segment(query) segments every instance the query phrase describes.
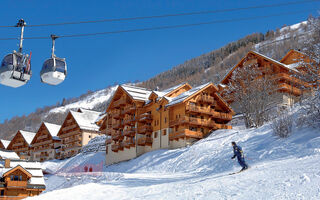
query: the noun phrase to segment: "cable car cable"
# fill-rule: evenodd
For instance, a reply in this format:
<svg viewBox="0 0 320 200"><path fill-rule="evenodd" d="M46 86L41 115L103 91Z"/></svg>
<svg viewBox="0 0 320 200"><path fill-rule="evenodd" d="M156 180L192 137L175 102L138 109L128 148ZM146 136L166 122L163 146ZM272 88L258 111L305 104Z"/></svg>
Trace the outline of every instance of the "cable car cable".
<svg viewBox="0 0 320 200"><path fill-rule="evenodd" d="M303 4L306 3L319 2L320 0L305 0L301 1L295 1L282 3L274 4L269 4L254 6L246 7L234 8L222 9L212 10L202 11L190 12L171 14L148 16L135 17L121 18L105 19L97 20L81 21L69 22L42 24L37 24L25 25L28 27L35 27L52 26L73 25L79 24L100 23L106 22L125 21L141 20L145 19L162 18L172 17L185 16L198 15L209 14L220 13L237 11L255 9L267 8L278 7L293 5ZM7 27L18 27L16 26L0 26L0 28Z"/></svg>
<svg viewBox="0 0 320 200"><path fill-rule="evenodd" d="M156 30L170 29L188 27L205 25L223 23L232 22L243 21L247 21L251 20L268 18L273 17L286 15L290 15L304 13L309 12L314 10L303 10L301 11L280 13L269 15L260 16L248 17L232 19L219 20L204 22L188 24L172 25L155 27L145 28L135 29L121 30L115 31L101 32L91 33L77 34L63 35L59 35L59 38L66 38L81 37L96 36L100 35L117 34L121 33L138 32ZM24 40L31 39L51 39L51 37L49 36L40 36L38 37L24 37ZM19 38L17 38L0 38L0 40L15 40Z"/></svg>

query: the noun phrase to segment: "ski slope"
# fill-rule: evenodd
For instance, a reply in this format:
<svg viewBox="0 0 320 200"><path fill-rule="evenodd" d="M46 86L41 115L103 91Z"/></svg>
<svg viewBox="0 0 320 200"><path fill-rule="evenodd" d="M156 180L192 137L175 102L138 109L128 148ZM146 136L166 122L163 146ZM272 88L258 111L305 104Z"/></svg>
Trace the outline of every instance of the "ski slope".
<svg viewBox="0 0 320 200"><path fill-rule="evenodd" d="M273 135L269 124L257 129L245 129L241 126L236 127L232 130L221 130L214 132L208 137L189 147L172 150L159 150L147 153L135 159L107 167L97 168L101 172L73 173L76 169L80 169L84 166L90 165L97 166L105 159L103 152L80 154L70 159L61 161L51 161L44 163L47 170L54 174L46 177L47 190L39 196L30 199L87 199L200 199L320 199L320 137L319 130L309 128L295 129L293 135L286 139L280 139ZM241 173L233 175L228 175L241 169L235 160L231 160L232 153L231 141L235 141L243 148L247 161L251 168Z"/></svg>

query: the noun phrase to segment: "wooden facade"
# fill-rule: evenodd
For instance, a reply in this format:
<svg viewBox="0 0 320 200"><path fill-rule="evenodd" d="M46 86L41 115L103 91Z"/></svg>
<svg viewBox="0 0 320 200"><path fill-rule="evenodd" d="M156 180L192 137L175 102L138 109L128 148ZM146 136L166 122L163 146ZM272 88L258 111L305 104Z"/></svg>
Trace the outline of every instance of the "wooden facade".
<svg viewBox="0 0 320 200"><path fill-rule="evenodd" d="M61 149L58 153L60 154L60 158L67 158L75 155L79 153L82 147L88 143L91 139L101 134L98 127L95 123L101 114L101 113L84 109L78 109L78 111L70 111L64 121L57 135L61 140Z"/></svg>
<svg viewBox="0 0 320 200"><path fill-rule="evenodd" d="M25 159L29 159L32 157L31 144L32 141L36 133L25 131L19 130L15 135L9 144L7 148L8 150L15 151L20 157L21 158Z"/></svg>
<svg viewBox="0 0 320 200"><path fill-rule="evenodd" d="M300 73L299 64L302 58L305 60L303 54L297 51L291 50L287 54L280 62L272 59L268 57L257 52L253 51L248 52L246 56L228 73L218 86L219 88L219 92L224 99L230 104L234 103L234 100L232 99L232 95L227 95L228 89L228 84L233 84L231 78L235 70L240 69L245 66L254 66L254 69L261 71L264 76L269 78L275 82L275 89L281 96L278 102L279 105L291 105L298 100L300 96L309 92L310 85L298 78L298 74Z"/></svg>
<svg viewBox="0 0 320 200"><path fill-rule="evenodd" d="M60 157L61 139L57 136L59 129L60 131L61 126L54 124L43 122L37 132L31 143L32 149L32 160L35 161L40 161L40 162L53 159L58 158Z"/></svg>
<svg viewBox="0 0 320 200"><path fill-rule="evenodd" d="M232 119L233 110L215 93L219 90L212 84L210 83L199 87L193 88L188 84L182 84L163 91L152 91L142 88L126 85L119 86L114 95L106 111L107 116L101 126L100 130L104 131L109 137L106 141L106 163L107 165L125 160L129 160L146 152L163 148L175 148L187 145L206 136L210 132L217 129L232 127L225 124Z"/></svg>

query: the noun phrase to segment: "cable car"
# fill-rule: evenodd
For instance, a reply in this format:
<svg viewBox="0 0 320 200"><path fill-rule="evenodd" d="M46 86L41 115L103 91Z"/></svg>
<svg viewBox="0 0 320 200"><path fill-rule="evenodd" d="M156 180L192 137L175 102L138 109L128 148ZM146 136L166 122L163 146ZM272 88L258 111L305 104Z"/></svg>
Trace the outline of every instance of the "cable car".
<svg viewBox="0 0 320 200"><path fill-rule="evenodd" d="M25 54L22 53L22 48L23 38L24 28L26 24L24 20L20 19L16 26L21 28L21 35L20 40L19 51L18 52L14 51L10 54L6 55L3 59L0 68L0 84L6 85L7 86L16 88L25 85L30 79L32 74L31 69L31 55Z"/></svg>
<svg viewBox="0 0 320 200"><path fill-rule="evenodd" d="M57 39L59 37L55 35L51 35L52 41L52 53L51 58L47 59L44 63L42 69L40 73L41 81L44 83L51 85L57 85L64 81L66 77L67 73L67 67L66 63L65 58L60 58L55 56L57 55L54 54L55 48L55 39Z"/></svg>

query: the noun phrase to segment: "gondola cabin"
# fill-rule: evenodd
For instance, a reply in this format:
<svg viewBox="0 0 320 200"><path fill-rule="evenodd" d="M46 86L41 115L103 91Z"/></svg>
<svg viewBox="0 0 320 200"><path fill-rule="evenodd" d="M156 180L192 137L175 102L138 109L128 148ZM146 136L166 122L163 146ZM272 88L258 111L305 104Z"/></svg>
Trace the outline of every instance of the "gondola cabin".
<svg viewBox="0 0 320 200"><path fill-rule="evenodd" d="M41 81L50 85L57 85L64 81L66 77L67 71L67 67L66 62L64 58L60 58L54 57L46 60L43 65L42 69L40 73L41 79Z"/></svg>
<svg viewBox="0 0 320 200"><path fill-rule="evenodd" d="M14 51L13 53L6 55L2 61L0 69L0 84L15 88L25 85L30 79L31 77L31 67L30 58L28 54L24 54L17 52Z"/></svg>

